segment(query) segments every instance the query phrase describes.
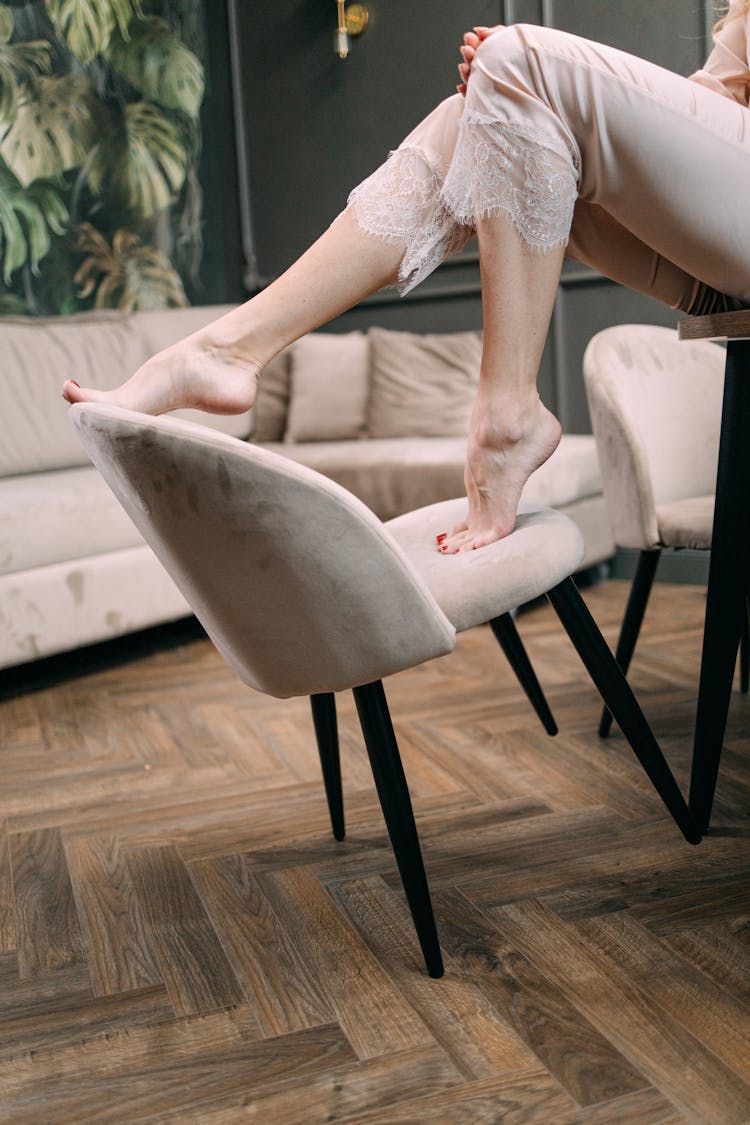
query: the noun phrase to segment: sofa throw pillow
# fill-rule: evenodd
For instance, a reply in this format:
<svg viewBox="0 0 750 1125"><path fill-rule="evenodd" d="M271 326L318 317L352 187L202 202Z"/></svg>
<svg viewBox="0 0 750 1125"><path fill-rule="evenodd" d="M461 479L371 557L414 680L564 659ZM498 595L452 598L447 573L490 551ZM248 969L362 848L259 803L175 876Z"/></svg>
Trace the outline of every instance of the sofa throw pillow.
<svg viewBox="0 0 750 1125"><path fill-rule="evenodd" d="M370 438L433 436L467 436L471 410L479 378L482 343L482 334L477 331L442 334L418 334L374 328L369 331L371 347L371 379L367 415L367 431Z"/></svg>
<svg viewBox="0 0 750 1125"><path fill-rule="evenodd" d="M357 331L344 334L316 333L300 339L291 348L291 392L285 442L308 442L355 439L363 435L369 387L369 343L364 333Z"/></svg>
<svg viewBox="0 0 750 1125"><path fill-rule="evenodd" d="M2 426L0 430L0 477L89 464L89 460L69 422L67 406L60 396L64 379L73 378L82 385L107 390L117 387L145 361L147 354L143 338L133 325L132 318L120 313L104 311L49 318L1 318L0 323L0 392L2 399Z"/></svg>
<svg viewBox="0 0 750 1125"><path fill-rule="evenodd" d="M254 442L279 442L283 440L287 422L290 390L290 349L287 348L269 362L262 371L258 384L257 395L253 411L253 430L252 437Z"/></svg>

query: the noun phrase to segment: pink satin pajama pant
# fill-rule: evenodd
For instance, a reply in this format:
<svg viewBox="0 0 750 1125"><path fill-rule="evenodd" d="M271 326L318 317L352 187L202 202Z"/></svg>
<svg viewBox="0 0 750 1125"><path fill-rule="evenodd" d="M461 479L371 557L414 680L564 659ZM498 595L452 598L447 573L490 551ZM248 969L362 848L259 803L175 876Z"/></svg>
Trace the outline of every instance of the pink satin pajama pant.
<svg viewBox="0 0 750 1125"><path fill-rule="evenodd" d="M619 51L553 29L517 24L492 35L477 51L465 99L456 94L439 105L372 176L352 192L349 203L362 230L406 247L400 274L401 290L407 291L469 238L478 219L491 215L510 217L531 252L539 253L567 243L567 255L636 290L693 314L750 303L750 109L695 82Z"/></svg>

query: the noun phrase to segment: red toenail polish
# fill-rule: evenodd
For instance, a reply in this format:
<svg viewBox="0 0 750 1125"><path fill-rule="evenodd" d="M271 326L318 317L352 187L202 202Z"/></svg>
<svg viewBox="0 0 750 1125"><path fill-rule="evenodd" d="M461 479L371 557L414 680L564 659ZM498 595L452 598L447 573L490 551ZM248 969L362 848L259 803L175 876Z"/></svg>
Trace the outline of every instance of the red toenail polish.
<svg viewBox="0 0 750 1125"><path fill-rule="evenodd" d="M80 389L80 384L76 381L71 379L71 380L68 381Z"/></svg>
<svg viewBox="0 0 750 1125"><path fill-rule="evenodd" d="M443 542L447 537L447 533L441 533L436 536L436 542L439 544Z"/></svg>

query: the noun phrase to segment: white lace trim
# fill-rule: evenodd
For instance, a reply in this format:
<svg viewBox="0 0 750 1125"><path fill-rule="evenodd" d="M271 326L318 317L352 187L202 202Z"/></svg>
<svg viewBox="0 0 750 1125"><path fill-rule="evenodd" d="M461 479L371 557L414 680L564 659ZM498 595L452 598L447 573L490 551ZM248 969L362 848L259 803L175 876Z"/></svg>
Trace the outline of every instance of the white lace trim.
<svg viewBox="0 0 750 1125"><path fill-rule="evenodd" d="M577 194L577 163L568 149L531 130L502 123L478 113L464 113L449 168L434 167L420 148L406 145L392 152L386 162L350 193L348 203L360 228L371 235L406 248L399 272L398 290L404 295L469 240L478 219L503 213L508 215L531 250L543 252L567 243Z"/></svg>
<svg viewBox="0 0 750 1125"><path fill-rule="evenodd" d="M426 277L443 261L462 247L473 234L471 225L459 224L441 198L441 189L446 174L433 168L420 149L403 146L390 154L388 160L351 192L348 201L358 225L367 233L389 242L404 245L406 249L399 271L398 290L404 295Z"/></svg>
<svg viewBox="0 0 750 1125"><path fill-rule="evenodd" d="M442 198L457 222L476 224L478 219L503 213L510 217L522 238L533 249L543 252L567 243L577 194L578 177L575 159L565 145L536 130L516 124L511 126L476 112L466 112L461 121L458 140L442 190Z"/></svg>

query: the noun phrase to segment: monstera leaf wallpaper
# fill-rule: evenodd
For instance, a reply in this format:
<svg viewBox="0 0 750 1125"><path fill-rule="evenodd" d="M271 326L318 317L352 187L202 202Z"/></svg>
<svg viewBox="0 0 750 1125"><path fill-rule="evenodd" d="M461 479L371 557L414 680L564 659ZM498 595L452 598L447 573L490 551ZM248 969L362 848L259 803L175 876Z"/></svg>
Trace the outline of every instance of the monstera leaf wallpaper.
<svg viewBox="0 0 750 1125"><path fill-rule="evenodd" d="M90 308L153 309L187 304L184 283L196 280L201 254L201 199L197 173L200 145L199 115L204 89L203 69L195 43L184 42L187 31L193 41L200 38L202 0L0 0L0 313L65 314Z"/></svg>

